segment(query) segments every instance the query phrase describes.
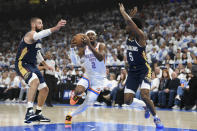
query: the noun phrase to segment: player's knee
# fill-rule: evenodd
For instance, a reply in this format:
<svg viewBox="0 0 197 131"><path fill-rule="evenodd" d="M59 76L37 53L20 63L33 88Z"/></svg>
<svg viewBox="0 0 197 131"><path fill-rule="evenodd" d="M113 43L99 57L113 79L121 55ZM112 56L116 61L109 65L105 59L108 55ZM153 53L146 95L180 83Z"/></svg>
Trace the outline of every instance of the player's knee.
<svg viewBox="0 0 197 131"><path fill-rule="evenodd" d="M75 89L75 94L78 95L82 94L85 90L84 87L80 86L77 86Z"/></svg>
<svg viewBox="0 0 197 131"><path fill-rule="evenodd" d="M141 99L144 101L148 101L150 99L149 94L149 93L142 92L141 95Z"/></svg>
<svg viewBox="0 0 197 131"><path fill-rule="evenodd" d="M30 84L30 86L38 87L39 83L39 79L35 78L37 79L32 80Z"/></svg>
<svg viewBox="0 0 197 131"><path fill-rule="evenodd" d="M43 88L43 89L46 94L48 94L49 90L49 89L50 88L47 87Z"/></svg>

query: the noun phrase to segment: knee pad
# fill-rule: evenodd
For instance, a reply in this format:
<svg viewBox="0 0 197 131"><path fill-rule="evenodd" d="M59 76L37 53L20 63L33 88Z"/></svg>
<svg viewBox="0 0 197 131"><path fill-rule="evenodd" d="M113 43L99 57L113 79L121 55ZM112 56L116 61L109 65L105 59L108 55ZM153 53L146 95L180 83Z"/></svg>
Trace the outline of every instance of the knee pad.
<svg viewBox="0 0 197 131"><path fill-rule="evenodd" d="M39 83L38 90L40 90L47 87L46 83L45 82L40 84Z"/></svg>

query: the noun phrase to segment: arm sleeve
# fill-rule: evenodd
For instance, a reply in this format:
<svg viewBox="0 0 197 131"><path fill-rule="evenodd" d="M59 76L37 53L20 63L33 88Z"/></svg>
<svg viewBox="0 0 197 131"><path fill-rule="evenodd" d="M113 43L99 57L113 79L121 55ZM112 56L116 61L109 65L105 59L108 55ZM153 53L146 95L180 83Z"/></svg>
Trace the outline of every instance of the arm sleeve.
<svg viewBox="0 0 197 131"><path fill-rule="evenodd" d="M37 33L37 32L34 33L33 38L35 40L41 39L48 36L52 33L50 29L45 29L47 30L43 30Z"/></svg>
<svg viewBox="0 0 197 131"><path fill-rule="evenodd" d="M77 56L74 50L74 48L71 48L71 52L70 57L71 60L74 65L79 65L80 64L80 60L78 60Z"/></svg>
<svg viewBox="0 0 197 131"><path fill-rule="evenodd" d="M36 56L38 64L39 62L40 64L43 60L44 62L44 59L42 55L41 54L40 50L37 51L37 56Z"/></svg>

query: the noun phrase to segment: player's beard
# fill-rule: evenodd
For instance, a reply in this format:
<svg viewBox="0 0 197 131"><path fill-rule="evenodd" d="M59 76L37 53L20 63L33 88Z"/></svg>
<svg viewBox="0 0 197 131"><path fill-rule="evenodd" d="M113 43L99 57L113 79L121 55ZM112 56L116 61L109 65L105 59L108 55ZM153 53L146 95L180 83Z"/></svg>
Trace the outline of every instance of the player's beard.
<svg viewBox="0 0 197 131"><path fill-rule="evenodd" d="M36 32L39 32L43 30L43 28L40 28L40 29L36 27Z"/></svg>

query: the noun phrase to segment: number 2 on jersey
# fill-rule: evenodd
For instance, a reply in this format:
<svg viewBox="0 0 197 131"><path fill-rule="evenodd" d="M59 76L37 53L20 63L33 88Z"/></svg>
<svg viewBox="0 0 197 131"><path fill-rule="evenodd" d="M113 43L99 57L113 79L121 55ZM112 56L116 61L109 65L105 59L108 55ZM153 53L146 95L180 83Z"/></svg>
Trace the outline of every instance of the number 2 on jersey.
<svg viewBox="0 0 197 131"><path fill-rule="evenodd" d="M91 62L92 64L92 68L95 69L96 67L96 66L95 62Z"/></svg>
<svg viewBox="0 0 197 131"><path fill-rule="evenodd" d="M132 54L132 52L129 52L129 55L130 61L134 61Z"/></svg>

